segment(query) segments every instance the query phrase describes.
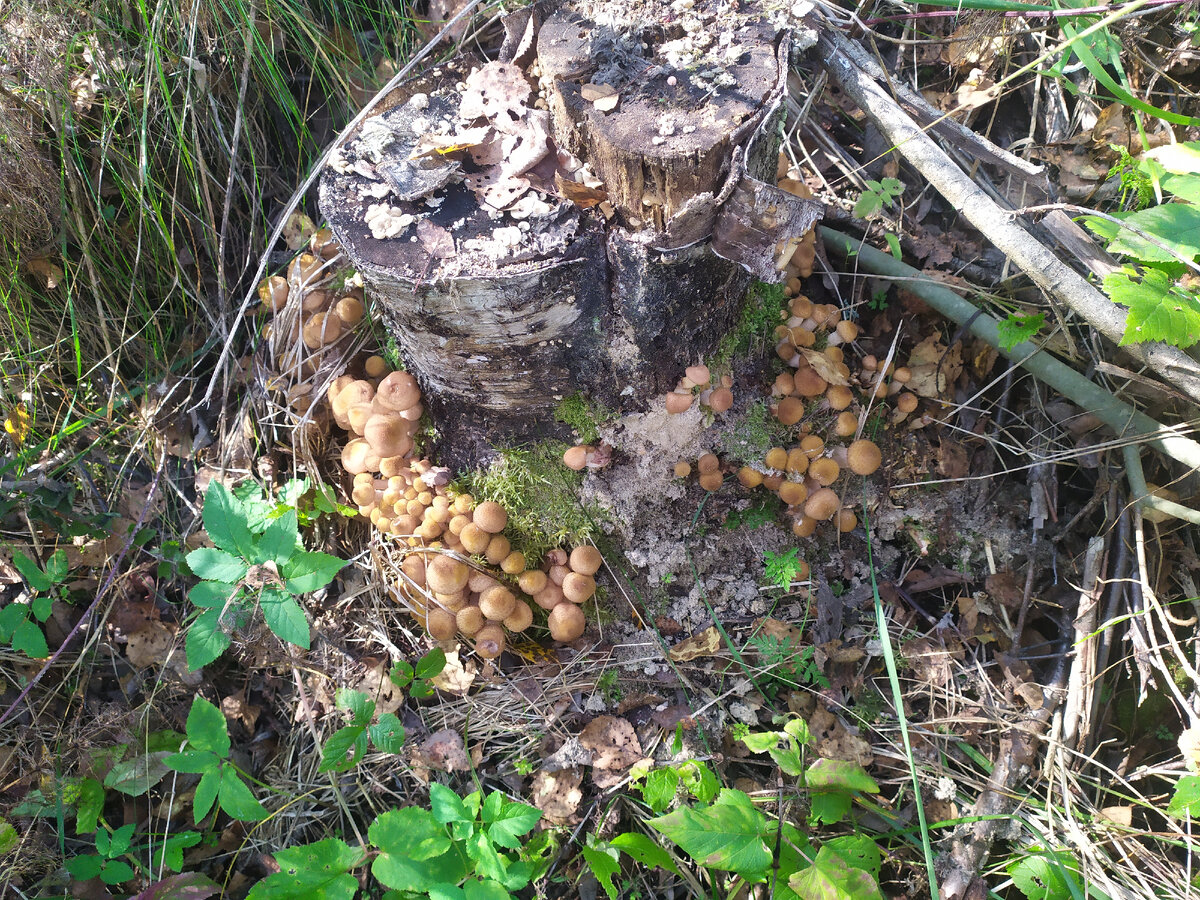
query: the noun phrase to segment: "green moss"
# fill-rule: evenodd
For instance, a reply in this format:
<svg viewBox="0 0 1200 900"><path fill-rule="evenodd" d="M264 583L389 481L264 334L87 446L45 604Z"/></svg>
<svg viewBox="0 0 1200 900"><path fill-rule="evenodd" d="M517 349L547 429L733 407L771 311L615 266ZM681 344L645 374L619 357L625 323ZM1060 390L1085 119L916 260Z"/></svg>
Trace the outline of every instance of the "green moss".
<svg viewBox="0 0 1200 900"><path fill-rule="evenodd" d="M573 427L582 443L592 444L599 440L599 427L618 418L618 413L597 402L591 402L579 391L561 400L554 412L555 420Z"/></svg>
<svg viewBox="0 0 1200 900"><path fill-rule="evenodd" d="M747 355L752 347L761 342L765 345L769 340L772 330L781 322L781 314L788 304L783 285L755 281L749 290L737 325L721 342L710 361L713 366L719 369L728 368L736 357Z"/></svg>
<svg viewBox="0 0 1200 900"><path fill-rule="evenodd" d="M721 455L732 459L743 464L761 465L768 450L776 446L786 446L791 440L791 429L781 424L772 414L766 402L759 400L751 404L733 427L723 432L720 438Z"/></svg>
<svg viewBox="0 0 1200 900"><path fill-rule="evenodd" d="M584 475L569 469L561 462L566 445L560 442L549 441L528 448L500 450L498 459L486 469L474 472L464 479L464 487L478 500L490 500L500 503L508 513L508 525L505 531L515 549L524 553L531 564L540 560L548 549L564 545L577 545L593 535L602 513L599 507L583 505L577 495Z"/></svg>

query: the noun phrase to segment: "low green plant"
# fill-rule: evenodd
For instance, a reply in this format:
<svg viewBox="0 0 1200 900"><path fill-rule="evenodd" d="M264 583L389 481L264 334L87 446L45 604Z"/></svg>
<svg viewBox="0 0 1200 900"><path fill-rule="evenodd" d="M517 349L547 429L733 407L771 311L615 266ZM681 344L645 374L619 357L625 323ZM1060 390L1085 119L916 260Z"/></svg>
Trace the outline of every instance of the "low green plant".
<svg viewBox="0 0 1200 900"><path fill-rule="evenodd" d="M301 540L296 509L290 508L273 518L260 514L259 506L241 499L214 479L207 490L202 513L205 530L216 547L194 549L186 558L191 571L202 580L188 593L188 598L200 611L189 625L184 648L189 668L194 671L214 661L231 645L231 632L245 625L256 607L260 610L269 629L280 639L307 649L310 645L308 622L297 598L326 586L346 562L326 553L305 551Z"/></svg>
<svg viewBox="0 0 1200 900"><path fill-rule="evenodd" d="M814 685L829 688L829 681L821 671L815 659L815 648L810 645L803 645L789 636L781 638L772 634L760 633L749 638L748 644L758 652L760 671L755 674L755 683L766 696L774 699L781 688L794 689L802 685Z"/></svg>
<svg viewBox="0 0 1200 900"><path fill-rule="evenodd" d="M369 861L371 874L395 899L428 897L432 900L508 900L548 870L555 847L553 832L545 831L531 838L526 837L541 819L541 811L495 792L485 795L478 790L462 798L447 786L435 783L430 786L430 809L413 806L381 813L368 828L368 847L356 848L335 838L277 852L276 861L282 870L253 886L247 900L297 900L319 896L332 900L353 900L360 883L353 871Z"/></svg>
<svg viewBox="0 0 1200 900"><path fill-rule="evenodd" d="M194 821L199 824L216 805L230 817L245 821L262 821L269 813L256 799L237 768L229 759L231 743L224 714L219 708L200 697L195 696L187 719L185 748L179 752L166 755L162 762L169 768L180 773L201 775L192 800Z"/></svg>
<svg viewBox="0 0 1200 900"><path fill-rule="evenodd" d="M735 509L730 511L722 524L725 529L736 530L742 527L753 529L777 522L784 506L775 493L768 493L754 498L744 510Z"/></svg>
<svg viewBox="0 0 1200 900"><path fill-rule="evenodd" d="M1084 216L1085 225L1107 242L1108 252L1124 255L1132 261L1103 279L1103 288L1113 301L1129 308L1121 345L1150 341L1163 341L1185 349L1200 341L1200 268L1200 169L1200 142L1187 142L1149 151L1136 161L1136 170L1170 200L1148 208L1115 213L1109 217Z"/></svg>
<svg viewBox="0 0 1200 900"><path fill-rule="evenodd" d="M555 420L568 425L575 430L581 443L586 444L595 444L599 439L599 427L615 420L619 414L597 402L588 400L582 393L577 391L561 400L555 408L554 416Z"/></svg>
<svg viewBox="0 0 1200 900"><path fill-rule="evenodd" d="M1023 315L1012 313L998 323L997 329L1000 347L1006 352L1010 352L1019 344L1033 339L1045 323L1045 314L1040 312Z"/></svg>
<svg viewBox="0 0 1200 900"><path fill-rule="evenodd" d="M734 359L747 355L753 347L768 340L774 328L780 324L782 314L789 304L783 285L757 281L750 286L738 322L722 340L710 360L710 368L725 370L731 367Z"/></svg>
<svg viewBox="0 0 1200 900"><path fill-rule="evenodd" d="M764 574L768 583L785 591L789 590L808 570L807 564L799 558L799 549L794 547L781 552L767 550L764 554Z"/></svg>
<svg viewBox="0 0 1200 900"><path fill-rule="evenodd" d="M396 687L407 690L410 696L416 699L424 699L432 696L435 691L430 681L444 670L446 662L445 652L439 647L434 647L420 658L414 666L405 660L398 660L389 672L389 678Z"/></svg>
<svg viewBox="0 0 1200 900"><path fill-rule="evenodd" d="M874 180L866 180L866 185L853 209L853 215L858 218L869 218L878 214L885 208L891 207L898 198L903 194L905 187L897 178L884 178L878 181Z"/></svg>
<svg viewBox="0 0 1200 900"><path fill-rule="evenodd" d="M54 600L60 595L60 586L68 575L68 565L65 550L59 549L49 556L44 569L20 550L13 552L13 563L33 593L29 602L13 601L0 610L0 644L5 644L33 659L46 659L50 654L42 626L50 616Z"/></svg>
<svg viewBox="0 0 1200 900"><path fill-rule="evenodd" d="M98 877L107 885L121 884L133 878L136 870L123 857L129 856L132 860L131 847L136 824L130 823L113 830L102 828L95 833L96 853L75 856L67 861L66 868L75 879L82 881Z"/></svg>
<svg viewBox="0 0 1200 900"><path fill-rule="evenodd" d="M367 752L368 744L373 745L377 750L388 753L398 753L402 750L406 735L404 727L394 712L382 713L374 723L376 704L365 693L347 689L338 689L334 702L338 709L350 713L350 723L338 729L326 741L322 751L318 772L344 772L356 766Z"/></svg>

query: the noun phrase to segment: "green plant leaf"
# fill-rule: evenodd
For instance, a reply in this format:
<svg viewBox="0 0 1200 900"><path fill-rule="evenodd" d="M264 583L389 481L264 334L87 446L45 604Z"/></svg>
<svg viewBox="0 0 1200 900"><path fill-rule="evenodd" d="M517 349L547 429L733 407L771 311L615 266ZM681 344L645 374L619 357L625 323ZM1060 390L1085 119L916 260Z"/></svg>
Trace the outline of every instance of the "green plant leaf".
<svg viewBox="0 0 1200 900"><path fill-rule="evenodd" d="M0 641L7 643L11 642L12 636L19 625L27 620L30 614L30 606L24 603L13 602L0 609Z"/></svg>
<svg viewBox="0 0 1200 900"><path fill-rule="evenodd" d="M789 745L788 747L776 747L768 749L769 754L779 767L782 772L793 777L799 777L803 771L802 755L798 750Z"/></svg>
<svg viewBox="0 0 1200 900"><path fill-rule="evenodd" d="M618 889L613 883L613 877L620 874L619 856L616 849L593 847L590 842L582 847L582 854L586 864L610 900L618 900Z"/></svg>
<svg viewBox="0 0 1200 900"><path fill-rule="evenodd" d="M878 847L874 840L864 834L854 833L833 838L824 842L823 846L838 854L851 866L870 873L874 878L878 879L882 864L882 857Z"/></svg>
<svg viewBox="0 0 1200 900"><path fill-rule="evenodd" d="M1084 218L1088 227L1102 236L1112 236L1107 250L1112 253L1124 253L1141 261L1169 263L1177 261L1176 253L1185 259L1194 259L1200 252L1200 207L1187 203L1167 203L1131 213L1116 215L1125 225L1133 226L1153 236L1162 247L1152 243L1127 228L1118 227L1106 220L1102 224L1094 218Z"/></svg>
<svg viewBox="0 0 1200 900"><path fill-rule="evenodd" d="M1200 776L1194 775L1184 775L1178 780L1166 810L1168 814L1179 817L1200 815Z"/></svg>
<svg viewBox="0 0 1200 900"><path fill-rule="evenodd" d="M475 869L477 873L485 877L501 881L506 880L509 860L500 855L486 835L481 832L475 832L468 837L464 844L467 854L475 863Z"/></svg>
<svg viewBox="0 0 1200 900"><path fill-rule="evenodd" d="M382 813L370 826L369 835L370 841L387 854L402 855L414 862L430 860L444 853L452 846L444 828L434 817L430 811L416 807L406 807Z"/></svg>
<svg viewBox="0 0 1200 900"><path fill-rule="evenodd" d="M214 609L222 609L239 590L239 586L215 581L201 581L190 589L188 593L188 599L194 605L201 608Z"/></svg>
<svg viewBox="0 0 1200 900"><path fill-rule="evenodd" d="M1009 864L1007 870L1015 886L1030 900L1071 900L1085 895L1082 883L1076 876L1077 865L1069 854L1064 852L1042 851L1026 855Z"/></svg>
<svg viewBox="0 0 1200 900"><path fill-rule="evenodd" d="M716 775L708 765L702 761L690 760L678 766L681 781L689 793L702 803L712 802L720 790L720 783Z"/></svg>
<svg viewBox="0 0 1200 900"><path fill-rule="evenodd" d="M203 579L232 585L244 578L248 570L247 564L242 558L216 548L200 547L187 554L186 561L193 574Z"/></svg>
<svg viewBox="0 0 1200 900"><path fill-rule="evenodd" d="M835 824L842 821L850 811L853 797L850 793L839 791L813 791L810 795L810 821L816 824Z"/></svg>
<svg viewBox="0 0 1200 900"><path fill-rule="evenodd" d="M32 659L46 659L49 655L49 649L41 628L37 623L27 619L19 624L13 632L11 640L12 650L22 652Z"/></svg>
<svg viewBox="0 0 1200 900"><path fill-rule="evenodd" d="M1145 341L1162 340L1182 348L1190 347L1200 339L1200 298L1195 294L1180 287L1166 273L1156 269L1146 269L1140 282L1133 279L1127 268L1107 275L1103 282L1106 291L1113 300L1129 307L1126 328L1121 341L1121 346Z"/></svg>
<svg viewBox="0 0 1200 900"><path fill-rule="evenodd" d="M512 894L502 885L490 879L474 880L466 882L463 888L465 900L512 900Z"/></svg>
<svg viewBox="0 0 1200 900"><path fill-rule="evenodd" d="M165 751L159 751L140 755L114 765L106 775L104 781L105 786L127 795L135 797L144 795L152 787L160 782L170 769L166 762L167 758L174 755Z"/></svg>
<svg viewBox="0 0 1200 900"><path fill-rule="evenodd" d="M20 836L13 825L5 819L0 818L0 855L7 854L16 848L20 842Z"/></svg>
<svg viewBox="0 0 1200 900"><path fill-rule="evenodd" d="M186 732L190 748L198 750L208 750L222 758L228 757L231 745L224 713L217 707L197 694L193 699L186 723Z"/></svg>
<svg viewBox="0 0 1200 900"><path fill-rule="evenodd" d="M75 802L76 810L76 828L77 834L84 834L96 831L99 817L103 811L105 796L104 788L100 781L94 778L85 778L80 782L78 795Z"/></svg>
<svg viewBox="0 0 1200 900"><path fill-rule="evenodd" d="M293 555L280 570L289 591L295 594L303 594L313 592L327 585L348 562L322 552L300 552Z"/></svg>
<svg viewBox="0 0 1200 900"><path fill-rule="evenodd" d="M366 693L344 688L340 688L335 695L335 705L340 709L348 711L351 715L353 724L366 725L370 723L375 711L375 704Z"/></svg>
<svg viewBox="0 0 1200 900"><path fill-rule="evenodd" d="M372 862L371 870L374 877L384 885L401 891L422 892L437 884L457 884L469 871L467 861L458 845L451 846L448 837L444 843L451 848L440 855L422 859L415 859L409 856L406 849L415 842L404 834L405 821L396 819L395 814L409 809L429 815L428 811L409 808L383 813L369 828L369 840L382 851ZM421 826L420 834L426 835L428 840L432 840L427 826Z"/></svg>
<svg viewBox="0 0 1200 900"><path fill-rule="evenodd" d="M31 602L30 607L33 616L38 622L45 623L50 616L53 610L53 596L50 594L39 594L34 596Z"/></svg>
<svg viewBox="0 0 1200 900"><path fill-rule="evenodd" d="M197 785L193 799L194 822L198 825L209 813L217 799L221 778L219 766L218 769L205 772Z"/></svg>
<svg viewBox="0 0 1200 900"><path fill-rule="evenodd" d="M850 866L844 858L823 846L810 867L792 875L789 881L790 888L803 900L877 900L884 900L877 883L868 872Z"/></svg>
<svg viewBox="0 0 1200 900"><path fill-rule="evenodd" d="M205 529L210 538L219 548L244 559L252 558L254 544L245 505L217 480L213 478L206 492L202 513L202 518Z"/></svg>
<svg viewBox="0 0 1200 900"><path fill-rule="evenodd" d="M879 787L860 764L846 760L818 759L810 766L805 775L805 784L813 790L837 790L850 792L857 791L864 793L879 793Z"/></svg>
<svg viewBox="0 0 1200 900"><path fill-rule="evenodd" d="M310 648L310 632L307 619L297 600L290 594L275 588L265 588L260 595L259 603L266 623L272 632L280 639L306 649Z"/></svg>
<svg viewBox="0 0 1200 900"><path fill-rule="evenodd" d="M367 750L367 742L366 727L361 725L353 725L338 729L327 739L322 751L318 771L322 773L331 771L344 772L357 765ZM352 754L346 755L352 750Z"/></svg>
<svg viewBox="0 0 1200 900"><path fill-rule="evenodd" d="M652 811L660 813L668 809L676 795L680 779L678 771L672 766L666 766L647 773L642 791L645 801Z"/></svg>
<svg viewBox="0 0 1200 900"><path fill-rule="evenodd" d="M112 832L108 848L104 852L110 859L128 853L136 826L133 822L118 828Z"/></svg>
<svg viewBox="0 0 1200 900"><path fill-rule="evenodd" d="M269 813L257 800L249 788L232 766L227 765L222 768L218 795L221 807L231 817L245 821L260 821L268 817Z"/></svg>
<svg viewBox="0 0 1200 900"><path fill-rule="evenodd" d="M120 860L111 860L105 864L100 876L101 881L109 886L121 884L128 881L133 878L135 874L133 869L126 863Z"/></svg>
<svg viewBox="0 0 1200 900"><path fill-rule="evenodd" d="M731 789L723 789L709 808L682 808L667 815L648 820L647 824L677 844L700 865L749 875L765 871L771 863L771 854L764 840L768 828L766 818L743 792Z"/></svg>
<svg viewBox="0 0 1200 900"><path fill-rule="evenodd" d="M519 838L533 829L541 819L541 813L537 808L521 803L508 801L503 803L499 813L487 830L488 837L494 844L510 849L520 849L521 845Z"/></svg>
<svg viewBox="0 0 1200 900"><path fill-rule="evenodd" d="M302 549L300 539L296 510L289 510L269 524L256 543L255 563L275 562L277 567L283 567L294 553Z"/></svg>
<svg viewBox="0 0 1200 900"><path fill-rule="evenodd" d="M444 670L446 662L445 652L439 647L435 647L422 656L418 661L415 668L415 677L427 681L437 676Z"/></svg>
<svg viewBox="0 0 1200 900"><path fill-rule="evenodd" d="M884 236L890 252L893 257L898 260L902 260L903 254L898 236L890 232L886 232Z"/></svg>
<svg viewBox="0 0 1200 900"><path fill-rule="evenodd" d="M177 834L172 834L164 841L156 845L153 858L153 865L156 869L164 866L174 872L182 872L184 866L183 851L200 843L202 837L200 833L193 831L187 831Z"/></svg>
<svg viewBox="0 0 1200 900"><path fill-rule="evenodd" d="M390 680L398 687L402 689L406 687L412 682L415 672L413 666L404 660L398 660L393 666L389 673Z"/></svg>
<svg viewBox="0 0 1200 900"><path fill-rule="evenodd" d="M660 868L671 872L676 875L680 874L677 866L671 855L646 835L641 833L624 833L616 836L608 843L613 847L628 855L636 861L649 868Z"/></svg>
<svg viewBox="0 0 1200 900"><path fill-rule="evenodd" d="M231 639L221 628L221 609L208 609L197 617L189 626L185 642L185 655L189 671L194 672L220 657L230 645Z"/></svg>
<svg viewBox="0 0 1200 900"><path fill-rule="evenodd" d="M87 855L83 856L77 856L67 860L64 866L74 879L81 881L85 881L99 876L103 867L103 861L101 857L96 855Z"/></svg>
<svg viewBox="0 0 1200 900"><path fill-rule="evenodd" d="M402 751L406 736L405 729L395 713L385 713L380 715L379 720L369 728L370 739L373 745L380 751L394 754Z"/></svg>
<svg viewBox="0 0 1200 900"><path fill-rule="evenodd" d="M47 561L45 571L46 574L54 584L59 584L63 582L69 573L69 566L66 551L60 548L54 551Z"/></svg>
<svg viewBox="0 0 1200 900"><path fill-rule="evenodd" d="M757 732L743 735L740 739L752 753L764 753L778 746L780 739L780 734L775 732Z"/></svg>
<svg viewBox="0 0 1200 900"><path fill-rule="evenodd" d="M1045 322L1045 313L1038 312L1033 314L1025 315L1010 315L998 323L997 330L1000 347L1006 352L1010 352L1019 344L1033 339Z"/></svg>
<svg viewBox="0 0 1200 900"><path fill-rule="evenodd" d="M459 822L473 822L474 814L469 811L462 798L449 788L439 783L432 783L430 787L430 797L431 813L437 822L444 824Z"/></svg>
<svg viewBox="0 0 1200 900"><path fill-rule="evenodd" d="M220 767L220 758L210 750L188 750L182 752L168 754L164 759L164 763L169 769L186 774L198 774L218 771Z"/></svg>
<svg viewBox="0 0 1200 900"><path fill-rule="evenodd" d="M281 871L255 884L246 900L352 900L358 890L358 879L348 872L363 862L367 856L362 850L350 847L344 841L334 838L278 851L273 855Z"/></svg>
<svg viewBox="0 0 1200 900"><path fill-rule="evenodd" d="M32 590L39 592L49 591L53 585L52 579L29 557L24 553L18 550L13 550L13 563L15 567L28 584Z"/></svg>

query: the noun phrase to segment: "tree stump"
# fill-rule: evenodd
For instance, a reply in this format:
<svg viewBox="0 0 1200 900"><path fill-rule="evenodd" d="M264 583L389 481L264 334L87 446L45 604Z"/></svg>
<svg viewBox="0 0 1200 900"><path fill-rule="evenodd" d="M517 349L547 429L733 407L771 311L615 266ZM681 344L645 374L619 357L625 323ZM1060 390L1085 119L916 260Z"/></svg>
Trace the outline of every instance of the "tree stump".
<svg viewBox="0 0 1200 900"><path fill-rule="evenodd" d="M441 460L459 466L480 462L494 446L568 435L552 414L561 400L577 391L612 408L635 409L674 387L684 368L712 351L735 322L752 276L775 281L792 244L818 219L820 207L774 188L780 108L787 77L789 33L754 16L716 18L716 4L698 3L675 23L616 28L622 4L596 4L602 15L562 9L541 22L535 9L512 15L505 23L509 36L497 62L460 58L399 89L334 154L320 185L320 206L338 241L359 271L435 417Z"/></svg>

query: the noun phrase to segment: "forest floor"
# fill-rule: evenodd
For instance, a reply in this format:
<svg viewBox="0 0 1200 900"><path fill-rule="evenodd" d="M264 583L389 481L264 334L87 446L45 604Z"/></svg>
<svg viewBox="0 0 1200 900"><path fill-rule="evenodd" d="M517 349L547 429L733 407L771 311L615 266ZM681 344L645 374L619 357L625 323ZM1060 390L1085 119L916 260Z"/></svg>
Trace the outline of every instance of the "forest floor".
<svg viewBox="0 0 1200 900"><path fill-rule="evenodd" d="M612 411L575 396L555 412L603 462L578 473L561 464L565 443L501 448L489 468L427 476L414 492L497 502L507 510L506 551L562 583L571 549L594 544L602 558L581 637L553 642L542 613L494 659L461 635L435 642L404 599L413 549L365 523L342 453L346 434L304 415L280 340L257 301L260 276L287 272L296 253L325 249L313 190L294 196L337 132L463 5L433 1L421 22L365 4L264 3L200 4L191 16L100 1L85 6L0 8L0 262L4 266L0 485L0 895L18 897L348 897L642 897L1188 897L1200 892L1189 812L1200 800L1197 682L1200 550L1195 526L1142 494L1190 507L1200 492L1186 454L1029 374L1020 348L1033 345L1186 441L1195 431L1197 394L1055 295L888 138L815 51L792 70L779 175L825 205L825 224L853 241L849 255L827 231L780 285L755 284L736 330L707 361L715 387L731 379L733 407ZM1137 320L1184 350L1200 337L1194 204L1200 204L1200 23L1193 5L1154 0L1075 12L1003 2L988 10L896 3L827 11L833 24L931 107L1044 171L1044 193L935 130L952 163L1007 209L1047 206L1089 220L1089 232L1027 214L1030 238L1097 284L1134 260L1141 286L1161 275L1175 312ZM803 476L767 455L804 446L808 460L833 459L837 510L817 523L761 484L763 473L803 485ZM324 369L402 363L366 295L367 311ZM816 343L814 362L849 399L810 393L798 421L780 422L803 338ZM474 9L435 50L494 53L504 36L495 5ZM923 288L950 288L1001 324L999 342L937 310ZM854 475L844 446L858 437L879 447L881 465ZM1104 219L1143 214L1139 243L1104 230ZM329 293L356 297L355 275L336 257ZM913 269L900 277L873 264L872 246Z"/></svg>

